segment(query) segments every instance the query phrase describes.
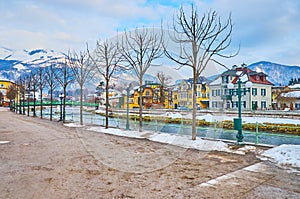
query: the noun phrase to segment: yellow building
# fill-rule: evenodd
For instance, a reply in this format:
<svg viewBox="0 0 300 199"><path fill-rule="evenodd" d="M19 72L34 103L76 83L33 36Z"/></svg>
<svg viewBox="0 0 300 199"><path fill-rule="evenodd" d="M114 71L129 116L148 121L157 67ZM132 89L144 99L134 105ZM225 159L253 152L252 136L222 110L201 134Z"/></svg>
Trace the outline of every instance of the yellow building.
<svg viewBox="0 0 300 199"><path fill-rule="evenodd" d="M178 85L163 89L161 92L160 84L148 84L143 86L142 99L143 108L147 109L148 108L158 108L173 109L177 109L179 106L184 107L193 108L192 97L193 92L192 87L193 82L192 78L187 80L182 80L180 84ZM197 97L196 101L197 103L197 109L203 109L208 108L209 104L209 88L205 81L207 79L200 77L197 81ZM133 93L129 97L129 108L131 109L140 107L139 102L140 96L139 89L135 89ZM121 108L127 108L127 96L125 95L121 103ZM160 96L162 91L164 93L164 97Z"/></svg>
<svg viewBox="0 0 300 199"><path fill-rule="evenodd" d="M0 104L2 106L9 106L9 104L10 100L8 99L6 95L9 87L12 86L16 85L15 84L14 82L7 80L0 80L0 91L2 94L2 99L0 99L1 103Z"/></svg>
<svg viewBox="0 0 300 199"><path fill-rule="evenodd" d="M193 97L193 88L192 90L193 84L193 80L191 77L190 79L184 80L181 82L178 88L178 101L177 106L184 106L189 108L193 108L193 101L192 103ZM208 108L209 104L209 88L207 84L207 79L201 76L197 80L197 86L196 91L197 89L196 97L197 95L196 101L197 105L197 109L203 109Z"/></svg>
<svg viewBox="0 0 300 199"><path fill-rule="evenodd" d="M208 108L209 104L209 88L207 84L206 83L202 84L197 84L197 106L200 106L196 108L200 108L203 109Z"/></svg>

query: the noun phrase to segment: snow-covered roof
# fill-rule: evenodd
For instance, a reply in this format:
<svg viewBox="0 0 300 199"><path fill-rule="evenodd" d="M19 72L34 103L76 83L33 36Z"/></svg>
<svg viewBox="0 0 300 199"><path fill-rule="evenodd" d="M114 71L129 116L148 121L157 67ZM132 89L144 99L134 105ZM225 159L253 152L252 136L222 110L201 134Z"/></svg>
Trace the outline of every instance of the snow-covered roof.
<svg viewBox="0 0 300 199"><path fill-rule="evenodd" d="M294 89L300 89L300 84L296 84L288 86L289 88Z"/></svg>
<svg viewBox="0 0 300 199"><path fill-rule="evenodd" d="M300 98L300 91L290 91L286 93L282 93L280 96L282 97L293 98Z"/></svg>

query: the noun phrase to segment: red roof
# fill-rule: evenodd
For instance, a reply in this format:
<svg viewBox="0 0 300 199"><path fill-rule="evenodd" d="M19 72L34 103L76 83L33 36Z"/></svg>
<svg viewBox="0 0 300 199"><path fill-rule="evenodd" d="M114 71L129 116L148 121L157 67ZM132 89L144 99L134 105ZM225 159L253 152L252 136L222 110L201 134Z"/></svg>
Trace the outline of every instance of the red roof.
<svg viewBox="0 0 300 199"><path fill-rule="evenodd" d="M252 71L251 69L247 68L236 68L236 71L242 71L242 74L240 76L236 76L233 80L233 81L231 82L235 84L238 80L239 77L246 74L248 77L249 81L253 82L251 83L261 84L274 85L269 81L266 79L267 75L261 72Z"/></svg>

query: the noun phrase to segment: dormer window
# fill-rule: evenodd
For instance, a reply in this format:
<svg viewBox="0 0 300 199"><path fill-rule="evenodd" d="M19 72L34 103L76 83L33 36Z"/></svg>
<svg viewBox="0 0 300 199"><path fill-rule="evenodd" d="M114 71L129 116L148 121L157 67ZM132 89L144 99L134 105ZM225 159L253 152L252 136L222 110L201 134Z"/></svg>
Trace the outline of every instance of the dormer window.
<svg viewBox="0 0 300 199"><path fill-rule="evenodd" d="M257 74L256 79L258 82L259 80L259 76Z"/></svg>

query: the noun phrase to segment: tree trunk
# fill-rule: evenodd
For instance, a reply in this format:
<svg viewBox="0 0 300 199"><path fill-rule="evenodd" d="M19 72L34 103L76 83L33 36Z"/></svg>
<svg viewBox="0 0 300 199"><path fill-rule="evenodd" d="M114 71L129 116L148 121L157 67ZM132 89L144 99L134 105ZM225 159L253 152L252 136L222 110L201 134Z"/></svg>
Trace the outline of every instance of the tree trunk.
<svg viewBox="0 0 300 199"><path fill-rule="evenodd" d="M83 87L84 86L80 85L80 125L83 125Z"/></svg>
<svg viewBox="0 0 300 199"><path fill-rule="evenodd" d="M66 116L66 109L65 111L66 103L66 85L63 90L64 95L63 102L63 124L65 122Z"/></svg>
<svg viewBox="0 0 300 199"><path fill-rule="evenodd" d="M109 93L108 88L109 90L108 84L109 82L107 78L106 81L106 89L105 87L106 91L106 97L105 95L106 100L105 98L106 105L105 108L107 109L105 111L107 112L105 113L106 119L105 127L107 130L108 126L108 110L109 106L108 108L109 104ZM107 68L108 70L108 67Z"/></svg>
<svg viewBox="0 0 300 199"><path fill-rule="evenodd" d="M193 103L192 118L192 140L196 140L197 133L196 128L196 101L197 95L196 97L197 91L197 78L196 74L194 74L193 89L192 88L193 92L193 101L192 105Z"/></svg>
<svg viewBox="0 0 300 199"><path fill-rule="evenodd" d="M139 97L139 132L142 132L142 125L143 119L142 115L143 109L143 97L142 82L142 78L140 78L140 82L139 91L140 94L139 95L140 99Z"/></svg>
<svg viewBox="0 0 300 199"><path fill-rule="evenodd" d="M34 86L34 92L33 90L34 94L34 98L33 111L33 117L36 117L36 99L35 92L36 88Z"/></svg>
<svg viewBox="0 0 300 199"><path fill-rule="evenodd" d="M42 96L43 92L42 94L42 89L40 89L40 117L42 120L43 116L43 105L42 102L43 104Z"/></svg>
<svg viewBox="0 0 300 199"><path fill-rule="evenodd" d="M53 90L54 89L50 88L50 121L52 121L53 117L52 119L53 109L53 103L52 105L53 101Z"/></svg>

